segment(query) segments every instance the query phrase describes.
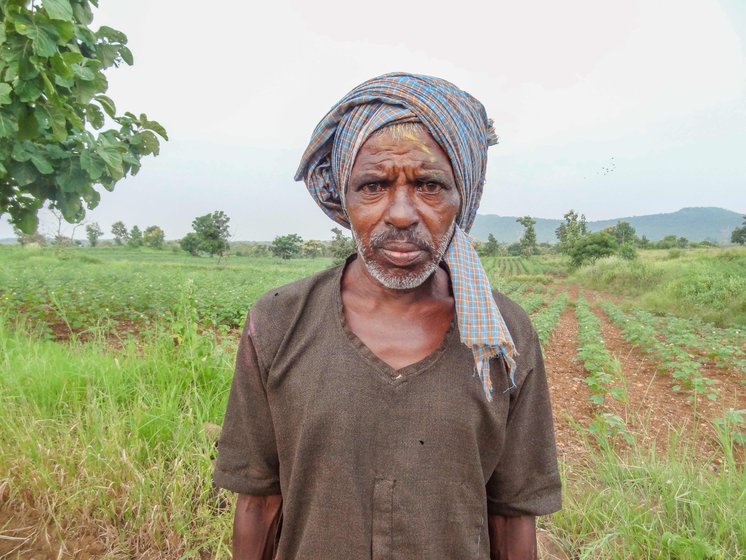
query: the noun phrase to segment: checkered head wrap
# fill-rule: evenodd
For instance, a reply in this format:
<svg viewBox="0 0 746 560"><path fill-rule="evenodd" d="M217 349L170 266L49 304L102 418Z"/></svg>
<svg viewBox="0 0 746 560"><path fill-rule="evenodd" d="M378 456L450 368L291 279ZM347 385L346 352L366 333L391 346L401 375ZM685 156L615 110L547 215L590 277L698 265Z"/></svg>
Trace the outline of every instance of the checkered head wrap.
<svg viewBox="0 0 746 560"><path fill-rule="evenodd" d="M473 224L484 186L488 147L497 143L495 132L482 104L470 95L448 82L439 78L403 73L391 73L367 81L354 89L329 111L316 127L295 176L298 181L303 180L312 196L327 215L344 227L350 227L344 208L345 192L358 151L372 134L383 127L402 122L421 122L449 157L461 198L461 206L453 237L443 259L449 266L461 341L473 351L476 373L480 377L487 400L492 400L492 385L489 371L491 358L500 357L505 361L510 378L511 386L515 386L516 349L505 322L494 301L489 281L467 234Z"/></svg>

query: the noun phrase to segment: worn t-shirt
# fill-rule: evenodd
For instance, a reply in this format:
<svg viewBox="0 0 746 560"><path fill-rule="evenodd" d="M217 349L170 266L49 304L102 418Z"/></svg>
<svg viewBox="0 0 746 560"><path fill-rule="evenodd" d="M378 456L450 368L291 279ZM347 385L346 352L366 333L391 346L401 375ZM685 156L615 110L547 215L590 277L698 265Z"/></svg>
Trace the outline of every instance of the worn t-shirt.
<svg viewBox="0 0 746 560"><path fill-rule="evenodd" d="M490 365L495 398L489 403L475 374L472 352L461 343L455 321L437 350L420 361L396 371L380 359L345 325L340 289L343 267L336 267L269 292L252 307L242 335L222 433L214 479L217 486L249 495L283 495L283 516L278 555L283 560L434 560L489 559L487 515L543 515L559 510L561 499L550 404L539 341L526 313L504 295L494 294L518 350L516 386L512 391L503 360L494 359Z"/></svg>

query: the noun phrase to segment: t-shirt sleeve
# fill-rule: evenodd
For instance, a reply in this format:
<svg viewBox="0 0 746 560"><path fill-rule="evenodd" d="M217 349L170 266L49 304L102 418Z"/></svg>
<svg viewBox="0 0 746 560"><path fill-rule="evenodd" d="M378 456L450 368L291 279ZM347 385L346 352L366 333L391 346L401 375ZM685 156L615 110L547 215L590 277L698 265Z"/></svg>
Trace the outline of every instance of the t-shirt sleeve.
<svg viewBox="0 0 746 560"><path fill-rule="evenodd" d="M277 495L281 493L279 479L279 464L271 414L266 391L266 377L258 360L255 346L253 322L249 314L240 340L233 379L218 447L218 457L214 473L214 481L217 486L243 494L260 495Z"/></svg>
<svg viewBox="0 0 746 560"><path fill-rule="evenodd" d="M557 465L555 437L546 375L538 337L532 328L530 345L523 349L518 364L528 368L525 377L511 395L504 445L499 462L487 485L488 511L490 515L518 516L523 515L545 515L561 509L561 483Z"/></svg>

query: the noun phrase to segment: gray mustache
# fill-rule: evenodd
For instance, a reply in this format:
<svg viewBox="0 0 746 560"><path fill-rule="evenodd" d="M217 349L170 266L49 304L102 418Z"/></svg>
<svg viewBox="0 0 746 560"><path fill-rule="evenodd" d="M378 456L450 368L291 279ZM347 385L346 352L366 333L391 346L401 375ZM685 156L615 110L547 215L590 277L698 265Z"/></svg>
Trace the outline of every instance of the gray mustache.
<svg viewBox="0 0 746 560"><path fill-rule="evenodd" d="M371 236L369 244L373 249L380 249L386 242L401 242L415 244L420 250L432 252L434 247L430 242L420 237L412 230L394 230L379 233Z"/></svg>

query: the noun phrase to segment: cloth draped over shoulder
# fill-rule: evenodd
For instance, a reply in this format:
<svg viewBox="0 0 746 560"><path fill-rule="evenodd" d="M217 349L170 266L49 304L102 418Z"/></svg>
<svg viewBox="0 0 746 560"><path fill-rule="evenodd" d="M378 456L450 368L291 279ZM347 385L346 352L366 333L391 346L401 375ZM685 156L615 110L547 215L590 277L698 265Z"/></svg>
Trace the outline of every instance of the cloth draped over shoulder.
<svg viewBox="0 0 746 560"><path fill-rule="evenodd" d="M294 179L303 180L312 196L327 215L345 228L350 227L344 208L345 192L358 151L369 137L379 129L396 123L421 122L449 156L461 199L461 206L453 236L443 259L449 267L461 340L473 352L476 372L480 379L487 399L492 400L492 385L489 373L490 359L496 357L503 359L510 376L511 386L515 386L516 350L506 324L493 298L489 281L468 235L474 221L484 186L488 147L497 143L496 134L483 106L478 100L445 80L433 77L403 73L390 73L370 80L356 87L332 108L316 127Z"/></svg>

